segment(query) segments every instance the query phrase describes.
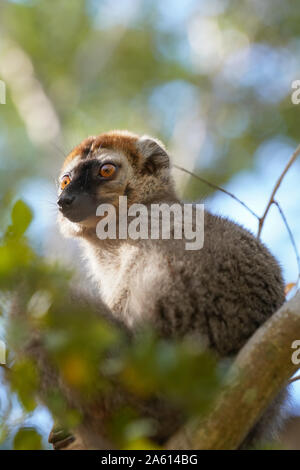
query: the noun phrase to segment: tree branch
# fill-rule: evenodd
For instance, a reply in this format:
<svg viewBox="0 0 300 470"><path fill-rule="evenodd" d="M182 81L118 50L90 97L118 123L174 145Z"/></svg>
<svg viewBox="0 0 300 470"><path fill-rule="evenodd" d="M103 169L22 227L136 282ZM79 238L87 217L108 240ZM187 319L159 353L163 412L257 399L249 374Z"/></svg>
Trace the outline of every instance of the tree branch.
<svg viewBox="0 0 300 470"><path fill-rule="evenodd" d="M275 185L273 190L266 208L263 214L259 219L259 224L257 237L259 238L260 237L264 222L267 215L269 211L271 206L275 203L275 196L286 174L292 165L296 160L300 153L300 145L298 145L296 149L292 155L284 170L277 181Z"/></svg>
<svg viewBox="0 0 300 470"><path fill-rule="evenodd" d="M293 383L299 380L300 380L300 375L298 375L294 377L289 380L289 384Z"/></svg>
<svg viewBox="0 0 300 470"><path fill-rule="evenodd" d="M296 242L290 227L288 223L285 215L278 201L274 200L273 204L274 203L278 209L288 233L294 250L297 262L298 271L298 275L297 280L295 285L296 289L298 288L300 279L300 257L296 243Z"/></svg>
<svg viewBox="0 0 300 470"><path fill-rule="evenodd" d="M175 168L190 175L215 190L222 192L233 199L241 205L251 214L258 220L258 231L257 238L260 238L261 233L265 220L272 205L276 205L279 211L283 221L287 229L296 256L298 268L298 277L295 286L297 291L300 280L300 257L293 234L288 224L287 220L283 211L279 203L275 200L275 196L286 174L292 165L300 154L300 144L298 146L292 155L290 159L276 183L273 190L266 208L262 216L260 217L245 203L232 193L225 189L215 184L210 182L194 173L182 167L175 164L174 167Z"/></svg>
<svg viewBox="0 0 300 470"><path fill-rule="evenodd" d="M192 176L208 186L215 190L222 192L227 195L233 199L241 205L250 213L257 219L260 220L260 217L248 206L236 196L232 193L222 187L210 182L194 173L182 167L175 164L174 163L173 167Z"/></svg>
<svg viewBox="0 0 300 470"><path fill-rule="evenodd" d="M291 361L293 350L291 346L295 339L300 339L300 290L294 298L285 304L262 326L258 329L239 353L229 373L228 384L217 399L210 413L200 422L188 425L170 440L167 446L168 449L234 449L238 448L259 417L277 394L287 383L289 378L296 372L299 367Z"/></svg>

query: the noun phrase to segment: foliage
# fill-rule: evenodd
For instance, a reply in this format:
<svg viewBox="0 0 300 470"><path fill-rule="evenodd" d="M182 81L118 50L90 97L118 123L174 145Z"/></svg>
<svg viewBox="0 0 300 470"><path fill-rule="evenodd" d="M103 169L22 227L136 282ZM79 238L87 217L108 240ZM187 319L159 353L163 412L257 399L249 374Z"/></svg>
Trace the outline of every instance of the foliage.
<svg viewBox="0 0 300 470"><path fill-rule="evenodd" d="M70 275L57 266L48 264L33 251L24 234L30 219L30 209L21 201L16 201L11 212L11 222L1 240L1 267L0 286L2 294L9 295L10 301L6 303L7 325L7 343L10 348L8 365L10 369L6 375L6 379L10 386L10 393L16 393L26 416L37 407L44 374L39 359L31 357L31 350L25 347L37 334L47 357L47 362L58 372L64 383L86 401L92 402L107 391L111 394L116 382L128 392L142 399L150 399L158 394L189 416L200 416L207 410L222 382L224 371L214 356L204 350L198 341L170 342L156 337L153 331L148 329L140 333L134 341L129 341L124 332L108 323L101 314L75 302L68 295L68 283ZM138 414L131 406L126 404L116 411L109 426L112 437L122 448L144 447L155 446L148 440L154 431L155 423ZM58 419L61 425L71 428L80 423L81 417L78 410L69 406L66 398L56 382L49 382L47 389L41 394L54 419ZM21 427L14 438L14 449L40 448L42 444L39 434L34 430Z"/></svg>
<svg viewBox="0 0 300 470"><path fill-rule="evenodd" d="M40 450L42 447L42 440L40 435L33 429L25 428L20 428L14 437L14 449L17 450Z"/></svg>
<svg viewBox="0 0 300 470"><path fill-rule="evenodd" d="M2 164L6 173L1 172L1 188L8 189L22 178L39 174L48 177L60 163L62 155L85 136L114 128L127 128L140 132L153 133L168 143L185 149L185 158L205 176L223 185L235 173L253 165L253 154L260 145L279 134L282 141L298 140L297 109L291 102L291 83L300 67L297 52L299 29L299 10L297 2L276 0L257 1L215 0L211 2L199 2L192 0L159 2L143 0L118 2L103 0L52 1L36 0L15 2L3 0L0 5L2 49L0 75L7 83L8 94L6 106L2 106L0 115ZM24 115L22 110L28 100L33 103L40 95L36 96L20 82L20 78L36 87L41 86L55 114L48 115L46 103L44 108L34 109ZM210 190L191 181L188 196L195 197ZM58 127L51 138L51 130L55 122ZM40 140L36 138L35 131L40 129ZM49 153L53 157L49 166Z"/></svg>

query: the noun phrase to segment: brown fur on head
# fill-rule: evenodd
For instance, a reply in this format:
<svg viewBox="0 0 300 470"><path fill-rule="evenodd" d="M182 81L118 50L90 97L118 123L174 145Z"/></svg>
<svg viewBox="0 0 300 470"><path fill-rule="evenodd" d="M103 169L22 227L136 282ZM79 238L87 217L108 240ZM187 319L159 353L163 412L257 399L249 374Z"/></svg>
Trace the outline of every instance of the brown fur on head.
<svg viewBox="0 0 300 470"><path fill-rule="evenodd" d="M60 210L59 222L64 235L79 236L88 228L95 228L99 220L96 216L96 209L102 203L109 203L118 208L119 196L128 196L128 206L134 203L147 203L158 200L175 198L173 183L170 173L170 163L168 154L161 143L147 136L140 137L125 131L113 131L94 137L90 137L81 142L67 157L63 165L60 176L60 183L66 178L67 184L64 189L60 188L58 204ZM101 177L100 170L104 164L114 165L115 170L112 176L107 178Z"/></svg>

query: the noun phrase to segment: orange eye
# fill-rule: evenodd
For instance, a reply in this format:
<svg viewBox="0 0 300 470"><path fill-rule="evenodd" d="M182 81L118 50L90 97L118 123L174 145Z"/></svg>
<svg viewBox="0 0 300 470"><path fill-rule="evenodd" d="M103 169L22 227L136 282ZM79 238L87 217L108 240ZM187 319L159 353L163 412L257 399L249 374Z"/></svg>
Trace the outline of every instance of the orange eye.
<svg viewBox="0 0 300 470"><path fill-rule="evenodd" d="M101 166L100 171L100 175L105 178L109 178L110 177L115 173L116 169L116 167L112 164L105 164Z"/></svg>
<svg viewBox="0 0 300 470"><path fill-rule="evenodd" d="M62 179L60 184L61 190L64 190L65 188L71 181L70 177L67 175L65 175Z"/></svg>

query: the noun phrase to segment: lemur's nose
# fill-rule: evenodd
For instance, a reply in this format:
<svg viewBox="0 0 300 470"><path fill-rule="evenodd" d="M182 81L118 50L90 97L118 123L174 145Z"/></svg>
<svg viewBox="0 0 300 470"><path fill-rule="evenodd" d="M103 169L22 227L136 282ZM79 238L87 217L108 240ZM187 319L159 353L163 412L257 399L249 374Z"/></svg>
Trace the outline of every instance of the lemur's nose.
<svg viewBox="0 0 300 470"><path fill-rule="evenodd" d="M75 197L74 195L66 194L62 194L59 198L57 202L58 205L60 209L65 209L70 207L75 199Z"/></svg>

